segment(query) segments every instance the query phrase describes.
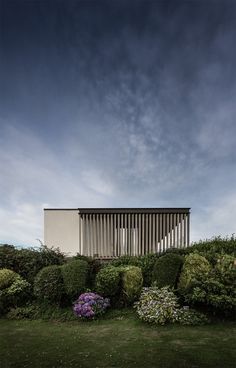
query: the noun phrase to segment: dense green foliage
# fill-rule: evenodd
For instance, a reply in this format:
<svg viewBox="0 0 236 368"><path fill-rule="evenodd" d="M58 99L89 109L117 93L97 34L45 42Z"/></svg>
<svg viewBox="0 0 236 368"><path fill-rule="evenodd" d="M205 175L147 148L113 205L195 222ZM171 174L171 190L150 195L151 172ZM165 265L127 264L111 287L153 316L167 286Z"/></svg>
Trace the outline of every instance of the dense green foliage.
<svg viewBox="0 0 236 368"><path fill-rule="evenodd" d="M121 273L121 298L124 302L124 303L129 305L131 304L139 298L141 291L143 283L143 279L142 272L140 268L136 266L120 266L119 269Z"/></svg>
<svg viewBox="0 0 236 368"><path fill-rule="evenodd" d="M169 253L162 256L162 257L158 258L154 265L152 276L152 280L155 284L156 286L160 288L165 286L176 287L177 285L178 278L183 264L183 257L177 254L173 253Z"/></svg>
<svg viewBox="0 0 236 368"><path fill-rule="evenodd" d="M150 286L152 281L152 272L154 265L159 256L161 255L157 254L146 254L148 255L140 256L122 256L112 261L111 264L115 266L123 266L128 265L140 267L142 271L143 278L143 282L145 286Z"/></svg>
<svg viewBox="0 0 236 368"><path fill-rule="evenodd" d="M43 246L39 249L20 249L7 245L0 246L0 267L5 269L0 271L0 290L5 290L1 295L1 310L5 305L7 310L12 306L23 306L31 296L30 302L36 302L32 295L33 285L37 301L45 301L63 306L73 301L88 288L110 298L113 306L122 306L131 304L138 298L142 284L146 286L154 285L160 287L167 285L175 288L178 284L178 290L182 302L184 301L191 305L207 307L208 310L214 313L218 312L231 315L235 310L235 271L234 260L236 256L236 240L233 236L229 238L222 238L218 237L192 244L189 248L175 248L167 249L164 253L152 254L141 256L123 256L108 263L99 260L77 254L74 258L66 258L57 249L53 250ZM179 314L186 320L191 320L191 312L184 311ZM183 258L185 261L179 278Z"/></svg>
<svg viewBox="0 0 236 368"><path fill-rule="evenodd" d="M34 294L40 302L44 302L55 303L60 304L62 300L64 293L64 287L61 269L61 266L53 265L42 268L36 276L34 282Z"/></svg>
<svg viewBox="0 0 236 368"><path fill-rule="evenodd" d="M223 238L219 236L214 238L205 240L194 243L192 245L189 249L192 251L203 252L201 253L209 254L209 256L215 254L226 254L234 256L236 256L236 238L233 233L232 237L227 237Z"/></svg>
<svg viewBox="0 0 236 368"><path fill-rule="evenodd" d="M108 297L113 297L118 295L120 290L120 272L119 268L109 265L106 267L101 269L98 273L96 277L95 284L95 288L97 292L103 296Z"/></svg>
<svg viewBox="0 0 236 368"><path fill-rule="evenodd" d="M79 253L71 259L77 259L84 260L87 262L88 262L89 269L88 274L88 287L92 289L94 288L95 284L96 275L98 274L99 270L103 268L105 265L101 260L97 259L88 256L80 255Z"/></svg>
<svg viewBox="0 0 236 368"><path fill-rule="evenodd" d="M84 291L85 291L87 285L89 268L88 263L84 260L73 260L61 266L61 268L63 279L65 291L69 298L72 300L76 298Z"/></svg>
<svg viewBox="0 0 236 368"><path fill-rule="evenodd" d="M201 275L195 275L192 285L192 288L188 292L185 297L188 302L192 303L200 303L208 306L216 312L220 312L224 314L230 314L235 315L236 311L236 269L235 258L229 255L224 255L219 258L215 266L211 269L209 273Z"/></svg>
<svg viewBox="0 0 236 368"><path fill-rule="evenodd" d="M18 273L25 279L33 284L34 278L39 271L44 267L50 265L58 264L63 264L65 260L64 255L57 249L52 249L42 246L38 249L30 248L18 249L11 245L0 245L0 268L7 268L12 270Z"/></svg>
<svg viewBox="0 0 236 368"><path fill-rule="evenodd" d="M189 292L191 289L197 277L201 276L202 278L205 274L207 276L211 268L210 264L209 263L206 258L196 253L192 253L188 255L187 255L185 259L185 260L179 280L178 287L181 294L185 294Z"/></svg>
<svg viewBox="0 0 236 368"><path fill-rule="evenodd" d="M4 314L8 311L10 307L15 307L27 301L30 294L30 284L19 275L13 271L5 269L1 269L0 272L1 287L0 290L0 314Z"/></svg>
<svg viewBox="0 0 236 368"><path fill-rule="evenodd" d="M4 268L5 269L0 269L0 290L2 290L12 285L13 282L17 280L18 275L17 273L11 270Z"/></svg>

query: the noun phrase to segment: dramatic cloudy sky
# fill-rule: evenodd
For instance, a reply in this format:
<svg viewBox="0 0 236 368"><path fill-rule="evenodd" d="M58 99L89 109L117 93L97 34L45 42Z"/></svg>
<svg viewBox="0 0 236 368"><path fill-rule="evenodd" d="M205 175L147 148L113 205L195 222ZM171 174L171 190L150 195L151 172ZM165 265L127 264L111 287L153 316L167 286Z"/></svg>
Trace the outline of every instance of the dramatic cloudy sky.
<svg viewBox="0 0 236 368"><path fill-rule="evenodd" d="M28 245L37 245L36 238L43 239L43 207L191 207L191 240L217 235L230 235L236 231L236 7L235 1L126 1L117 0L99 1L0 0L0 221L0 242Z"/></svg>

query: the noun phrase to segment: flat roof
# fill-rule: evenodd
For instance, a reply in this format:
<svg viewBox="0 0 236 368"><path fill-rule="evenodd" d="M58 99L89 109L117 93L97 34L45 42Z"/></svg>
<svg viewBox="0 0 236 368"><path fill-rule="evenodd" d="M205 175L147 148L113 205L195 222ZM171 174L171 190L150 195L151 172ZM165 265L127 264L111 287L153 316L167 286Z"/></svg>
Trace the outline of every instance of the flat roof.
<svg viewBox="0 0 236 368"><path fill-rule="evenodd" d="M70 211L71 210L75 211L76 209L79 213L83 214L100 213L189 213L191 208L185 208L181 207L179 208L44 208L45 211L52 210L56 210L60 211L61 210L65 211L66 210Z"/></svg>

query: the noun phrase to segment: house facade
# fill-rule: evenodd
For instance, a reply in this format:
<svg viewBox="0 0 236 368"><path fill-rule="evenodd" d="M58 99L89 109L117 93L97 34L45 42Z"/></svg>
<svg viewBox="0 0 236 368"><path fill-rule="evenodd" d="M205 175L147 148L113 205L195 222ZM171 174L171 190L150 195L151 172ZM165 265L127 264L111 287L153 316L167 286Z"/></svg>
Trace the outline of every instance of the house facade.
<svg viewBox="0 0 236 368"><path fill-rule="evenodd" d="M50 209L44 209L44 243L48 246L59 247L59 249L69 255L80 254L100 258L109 258L118 257L124 255L142 255L164 251L168 248L175 247L185 247L189 246L190 238L190 208L87 208L65 209Z"/></svg>

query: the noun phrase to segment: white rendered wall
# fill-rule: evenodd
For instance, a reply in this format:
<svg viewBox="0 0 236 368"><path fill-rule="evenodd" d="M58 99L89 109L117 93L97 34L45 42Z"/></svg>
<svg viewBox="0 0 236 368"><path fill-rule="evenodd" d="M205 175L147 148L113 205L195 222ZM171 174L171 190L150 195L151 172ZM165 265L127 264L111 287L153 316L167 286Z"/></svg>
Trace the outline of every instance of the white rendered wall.
<svg viewBox="0 0 236 368"><path fill-rule="evenodd" d="M74 255L79 252L79 220L78 209L62 210L63 209L57 210L49 209L51 210L44 210L44 244L50 247L58 247L63 252L69 255Z"/></svg>

